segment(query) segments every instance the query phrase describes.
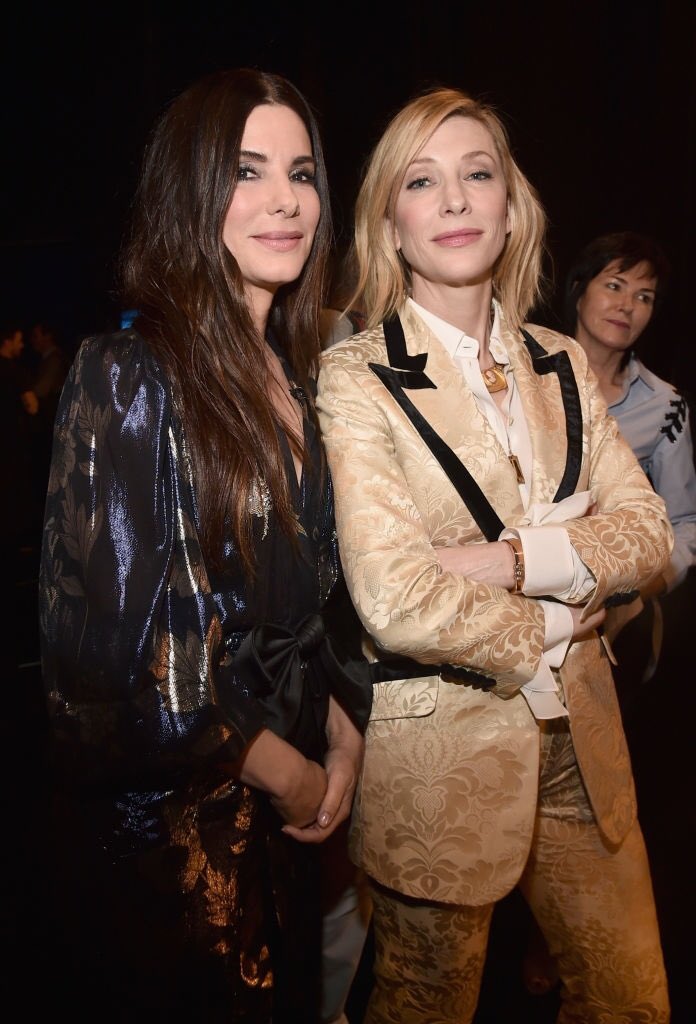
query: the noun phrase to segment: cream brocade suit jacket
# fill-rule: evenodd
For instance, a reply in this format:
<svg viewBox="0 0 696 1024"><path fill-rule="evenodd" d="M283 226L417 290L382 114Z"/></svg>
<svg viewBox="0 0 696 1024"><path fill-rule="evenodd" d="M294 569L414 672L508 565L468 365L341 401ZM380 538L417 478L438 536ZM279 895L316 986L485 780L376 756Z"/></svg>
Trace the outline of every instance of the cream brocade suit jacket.
<svg viewBox="0 0 696 1024"><path fill-rule="evenodd" d="M509 527L522 524L524 512L513 467L448 352L408 304L401 313L401 344L386 346L384 325L348 339L324 352L319 378L318 409L335 488L339 548L349 590L365 629L367 654L378 663L405 656L423 664L423 675L376 683L362 772L354 805L350 840L352 858L376 881L416 898L480 906L503 897L518 881L529 853L537 803L541 730L519 689L536 675L544 644L544 612L538 601L442 570L433 548L485 541L480 522L486 518ZM533 450L530 503L554 501L574 491L592 489L599 513L566 523L571 543L596 580L588 610L634 590L661 571L674 542L662 499L656 495L610 416L578 343L537 325L526 325L537 355L533 359L522 333L510 330L501 316L501 334L523 402ZM572 645L555 677L565 698L576 755L597 824L608 844L620 844L635 820L636 806L631 768L608 658L597 634ZM465 666L493 678L492 689L475 688L431 667L439 665ZM430 449L450 449L443 466Z"/></svg>

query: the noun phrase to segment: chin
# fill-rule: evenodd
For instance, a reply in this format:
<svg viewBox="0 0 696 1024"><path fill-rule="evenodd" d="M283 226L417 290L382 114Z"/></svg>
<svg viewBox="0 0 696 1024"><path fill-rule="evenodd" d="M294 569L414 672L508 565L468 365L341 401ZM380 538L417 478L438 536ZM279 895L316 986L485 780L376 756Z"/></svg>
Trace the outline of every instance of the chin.
<svg viewBox="0 0 696 1024"><path fill-rule="evenodd" d="M303 259L297 259L281 263L271 268L267 267L265 268L267 275L270 269L273 274L273 284L278 287L288 284L296 280L302 273L306 261Z"/></svg>

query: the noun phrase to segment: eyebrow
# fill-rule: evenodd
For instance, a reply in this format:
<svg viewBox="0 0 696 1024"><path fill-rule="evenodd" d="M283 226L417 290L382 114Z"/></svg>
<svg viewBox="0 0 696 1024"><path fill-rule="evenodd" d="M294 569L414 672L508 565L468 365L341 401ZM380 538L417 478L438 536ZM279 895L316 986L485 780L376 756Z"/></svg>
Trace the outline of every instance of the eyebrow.
<svg viewBox="0 0 696 1024"><path fill-rule="evenodd" d="M487 157L490 159L495 159L491 153L483 150L477 150L462 154L461 159ZM425 156L421 157L416 156L410 163L409 167L418 164L429 164L437 162L434 158Z"/></svg>
<svg viewBox="0 0 696 1024"><path fill-rule="evenodd" d="M624 284L628 284L628 280L622 276L622 271L617 273L610 273L609 277L610 276L618 280ZM639 286L638 290L642 291L649 292L656 294L656 288L651 286Z"/></svg>
<svg viewBox="0 0 696 1024"><path fill-rule="evenodd" d="M268 157L266 154L251 150L246 150L242 149L239 154L241 158L252 160L259 162L266 163L268 162ZM315 161L313 155L301 155L293 159L292 166L296 166L308 163L314 163Z"/></svg>

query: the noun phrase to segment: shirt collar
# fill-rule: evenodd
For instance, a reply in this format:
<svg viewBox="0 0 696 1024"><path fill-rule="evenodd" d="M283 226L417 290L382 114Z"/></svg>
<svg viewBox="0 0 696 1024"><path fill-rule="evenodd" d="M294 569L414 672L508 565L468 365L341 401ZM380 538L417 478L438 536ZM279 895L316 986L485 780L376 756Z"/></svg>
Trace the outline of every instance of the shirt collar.
<svg viewBox="0 0 696 1024"><path fill-rule="evenodd" d="M629 388L639 377L644 384L652 390L655 390L653 382L649 378L647 374L647 369L636 354L632 352L628 363L625 369L625 380Z"/></svg>
<svg viewBox="0 0 696 1024"><path fill-rule="evenodd" d="M451 357L478 358L480 345L478 340L469 336L458 328L437 316L420 305L409 297L408 301L417 313L447 350ZM500 335L500 308L498 303L494 298L492 302L493 314L493 322L489 342L490 351L494 359L501 364L507 364L509 360Z"/></svg>

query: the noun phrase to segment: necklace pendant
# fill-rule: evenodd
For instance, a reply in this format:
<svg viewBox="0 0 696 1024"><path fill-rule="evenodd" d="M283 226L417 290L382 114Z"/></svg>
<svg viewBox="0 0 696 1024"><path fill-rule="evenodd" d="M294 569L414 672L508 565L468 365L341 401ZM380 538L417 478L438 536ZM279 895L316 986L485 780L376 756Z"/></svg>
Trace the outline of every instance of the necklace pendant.
<svg viewBox="0 0 696 1024"><path fill-rule="evenodd" d="M507 389L507 382L502 364L495 363L492 367L482 370L482 374L483 380L488 392L492 394Z"/></svg>
<svg viewBox="0 0 696 1024"><path fill-rule="evenodd" d="M520 463L516 455L510 453L508 456L509 461L515 471L518 484L524 484L525 482Z"/></svg>

